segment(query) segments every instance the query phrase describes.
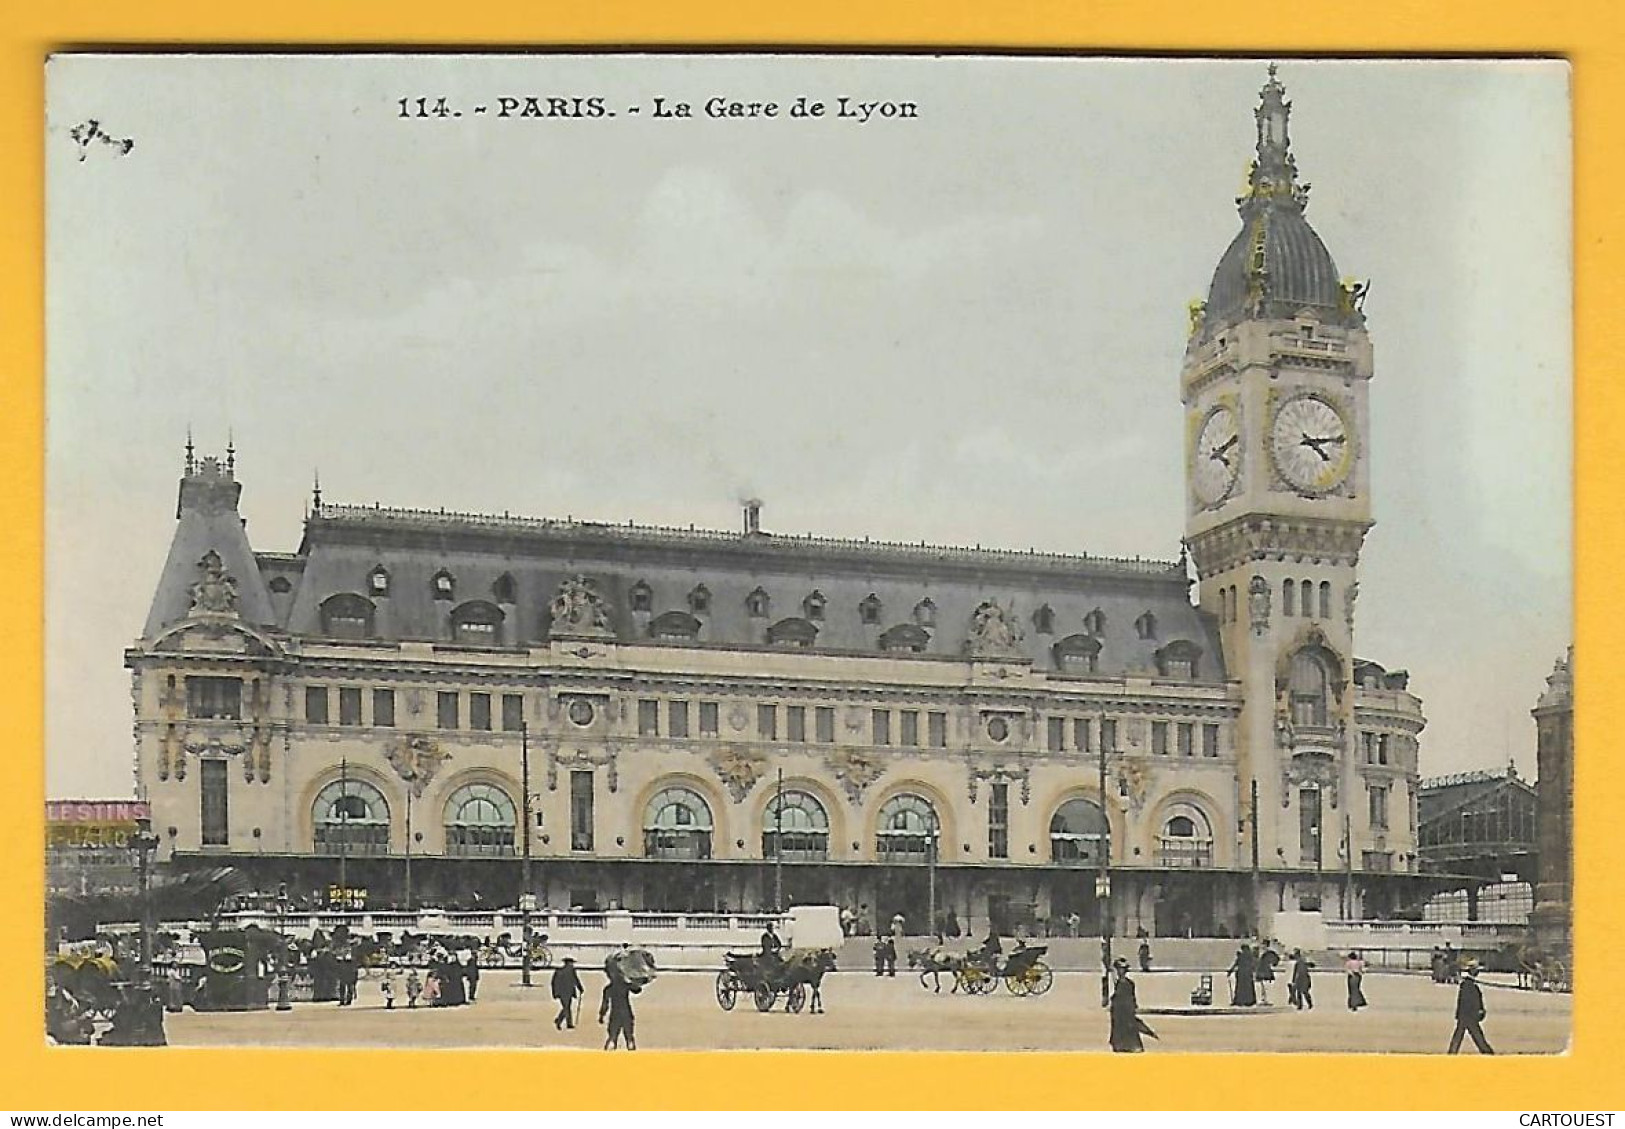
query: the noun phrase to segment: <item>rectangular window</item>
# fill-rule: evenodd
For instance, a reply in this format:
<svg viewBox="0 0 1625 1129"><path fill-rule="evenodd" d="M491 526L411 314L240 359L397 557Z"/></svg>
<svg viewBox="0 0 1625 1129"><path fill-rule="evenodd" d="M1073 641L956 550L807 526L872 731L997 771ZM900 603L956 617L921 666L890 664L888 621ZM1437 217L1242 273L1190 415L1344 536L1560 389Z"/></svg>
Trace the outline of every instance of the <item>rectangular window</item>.
<svg viewBox="0 0 1625 1129"><path fill-rule="evenodd" d="M719 704L715 702L708 702L702 701L699 705L699 729L701 737L717 737L719 730Z"/></svg>
<svg viewBox="0 0 1625 1129"><path fill-rule="evenodd" d="M919 716L918 711L900 711L900 733L899 744L906 746L919 746L918 720Z"/></svg>
<svg viewBox="0 0 1625 1129"><path fill-rule="evenodd" d="M834 707L816 707L815 715L816 737L820 743L830 743L834 742L835 714Z"/></svg>
<svg viewBox="0 0 1625 1129"><path fill-rule="evenodd" d="M1321 797L1318 789L1306 788L1299 791L1300 831L1300 862L1311 865L1322 859Z"/></svg>
<svg viewBox="0 0 1625 1129"><path fill-rule="evenodd" d="M524 726L523 694L508 693L502 695L502 708L501 724L503 731L520 731Z"/></svg>
<svg viewBox="0 0 1625 1129"><path fill-rule="evenodd" d="M873 737L873 745L887 745L891 743L890 711L877 709L872 711Z"/></svg>
<svg viewBox="0 0 1625 1129"><path fill-rule="evenodd" d="M928 714L928 739L930 747L943 748L947 747L946 726L946 712L933 711Z"/></svg>
<svg viewBox="0 0 1625 1129"><path fill-rule="evenodd" d="M788 706L786 710L786 720L787 740L798 743L806 741L806 709L802 706Z"/></svg>
<svg viewBox="0 0 1625 1129"><path fill-rule="evenodd" d="M1208 757L1217 757L1219 753L1219 725L1214 723L1203 724L1203 756Z"/></svg>
<svg viewBox="0 0 1625 1129"><path fill-rule="evenodd" d="M1152 752L1156 755L1167 756L1169 751L1168 732L1168 723L1163 721L1153 721L1152 726Z"/></svg>
<svg viewBox="0 0 1625 1129"><path fill-rule="evenodd" d="M1009 821L1008 792L1008 783L995 783L990 786L988 854L992 858L1009 858L1008 825Z"/></svg>
<svg viewBox="0 0 1625 1129"><path fill-rule="evenodd" d="M228 764L222 760L203 760L201 764L201 842L203 846L228 846Z"/></svg>
<svg viewBox="0 0 1625 1129"><path fill-rule="evenodd" d="M374 689L372 697L373 723L374 727L395 727L395 698L393 689Z"/></svg>
<svg viewBox="0 0 1625 1129"><path fill-rule="evenodd" d="M186 676L188 716L194 718L240 719L242 715L242 680L237 678L197 676Z"/></svg>
<svg viewBox="0 0 1625 1129"><path fill-rule="evenodd" d="M687 738L689 734L689 723L690 717L689 704L688 700L673 700L668 703L668 736L675 738Z"/></svg>
<svg viewBox="0 0 1625 1129"><path fill-rule="evenodd" d="M452 730L459 729L460 723L459 694L454 691L439 691L437 699L437 724L440 729Z"/></svg>
<svg viewBox="0 0 1625 1129"><path fill-rule="evenodd" d="M475 730L488 731L492 728L491 695L486 692L471 692L469 696L469 706L470 728Z"/></svg>
<svg viewBox="0 0 1625 1129"><path fill-rule="evenodd" d="M1194 755L1194 723L1179 723L1177 731L1178 753L1184 757L1190 757Z"/></svg>
<svg viewBox="0 0 1625 1129"><path fill-rule="evenodd" d="M1074 721L1074 747L1077 752L1091 752L1091 731L1089 719L1079 718Z"/></svg>
<svg viewBox="0 0 1625 1129"><path fill-rule="evenodd" d="M346 726L360 726L362 722L362 695L360 687L340 687L339 692L339 724Z"/></svg>
<svg viewBox="0 0 1625 1129"><path fill-rule="evenodd" d="M1059 717L1049 717L1047 723L1048 745L1049 751L1056 752L1064 751L1066 743L1066 719Z"/></svg>
<svg viewBox="0 0 1625 1129"><path fill-rule="evenodd" d="M1101 746L1105 751L1114 752L1118 751L1117 734L1117 723L1115 719L1102 719L1100 736Z"/></svg>
<svg viewBox="0 0 1625 1129"><path fill-rule="evenodd" d="M571 850L576 851L592 851L594 844L594 773L590 770L571 770Z"/></svg>
<svg viewBox="0 0 1625 1129"><path fill-rule="evenodd" d="M777 740L777 705L763 704L758 706L758 732L760 737L766 740Z"/></svg>
<svg viewBox="0 0 1625 1129"><path fill-rule="evenodd" d="M329 715L328 704L328 688L324 686L306 686L305 721L310 724L327 724Z"/></svg>
<svg viewBox="0 0 1625 1129"><path fill-rule="evenodd" d="M1386 830L1388 826L1388 804L1389 788L1385 785L1371 786L1368 790L1369 814L1369 826L1375 830Z"/></svg>
<svg viewBox="0 0 1625 1129"><path fill-rule="evenodd" d="M638 703L638 732L640 736L657 736L659 729L659 701L651 699L640 699Z"/></svg>

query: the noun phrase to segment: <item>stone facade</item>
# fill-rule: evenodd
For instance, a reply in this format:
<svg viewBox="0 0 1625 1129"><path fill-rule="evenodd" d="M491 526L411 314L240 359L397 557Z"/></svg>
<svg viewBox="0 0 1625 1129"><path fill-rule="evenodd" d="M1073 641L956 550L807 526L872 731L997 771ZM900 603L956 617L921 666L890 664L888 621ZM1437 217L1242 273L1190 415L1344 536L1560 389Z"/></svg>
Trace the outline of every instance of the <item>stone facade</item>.
<svg viewBox="0 0 1625 1129"><path fill-rule="evenodd" d="M1538 880L1530 923L1533 943L1567 960L1572 952L1572 830L1574 753L1573 718L1574 708L1573 687L1574 659L1572 647L1566 656L1558 660L1533 713L1537 729L1538 786Z"/></svg>
<svg viewBox="0 0 1625 1129"><path fill-rule="evenodd" d="M1093 872L1105 856L1112 927L1119 933L1226 934L1267 926L1272 912L1316 908L1349 916L1392 901L1415 862L1416 748L1424 718L1402 675L1353 659L1357 557L1370 522L1366 395L1372 360L1356 291L1318 287L1331 259L1302 277L1226 253L1188 347L1182 388L1190 419L1189 558L1141 560L840 540L764 532L759 503L748 503L741 533L332 505L316 497L297 553L255 552L240 521L234 459L186 458L174 541L142 636L131 649L137 775L174 866L233 859L268 883L365 885L376 899L512 902L527 826L538 894L555 906L755 910L783 901L848 903L879 925L901 911L919 932L933 910L967 927L1105 922ZM1263 256L1315 247L1292 170L1284 183L1259 173L1242 215ZM1260 114L1279 113L1279 133L1260 134L1260 170L1289 170L1280 87L1271 76Z"/></svg>

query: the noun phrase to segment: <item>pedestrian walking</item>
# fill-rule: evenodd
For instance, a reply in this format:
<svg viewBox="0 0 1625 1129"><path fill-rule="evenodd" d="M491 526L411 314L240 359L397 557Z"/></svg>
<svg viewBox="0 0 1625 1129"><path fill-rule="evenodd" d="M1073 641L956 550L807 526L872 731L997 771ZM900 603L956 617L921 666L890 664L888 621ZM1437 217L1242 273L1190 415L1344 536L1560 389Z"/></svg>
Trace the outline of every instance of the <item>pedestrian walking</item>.
<svg viewBox="0 0 1625 1129"><path fill-rule="evenodd" d="M422 985L417 968L410 968L407 973L405 980L405 987L407 995L409 1008L415 1008L422 989Z"/></svg>
<svg viewBox="0 0 1625 1129"><path fill-rule="evenodd" d="M1311 970L1314 966L1300 950L1293 950L1293 966L1291 976L1292 1002L1296 1008L1313 1010Z"/></svg>
<svg viewBox="0 0 1625 1129"><path fill-rule="evenodd" d="M641 988L618 976L610 976L607 981L602 994L598 1018L601 1025L607 1020L605 1050L617 1049L624 1035L627 1050L635 1050L635 1017L631 1003L631 995L641 992Z"/></svg>
<svg viewBox="0 0 1625 1129"><path fill-rule="evenodd" d="M1481 1054L1495 1054L1481 1027L1487 1014L1478 980L1478 967L1475 961L1467 961L1461 969L1461 979L1456 1006L1456 1024L1449 1044L1448 1053L1455 1054L1459 1052L1464 1035L1470 1037Z"/></svg>
<svg viewBox="0 0 1625 1129"><path fill-rule="evenodd" d="M1261 948L1257 955L1255 963L1255 979L1258 990L1258 1002L1265 1006L1270 1006L1269 987L1276 980L1276 969L1281 959L1266 942Z"/></svg>
<svg viewBox="0 0 1625 1129"><path fill-rule="evenodd" d="M1366 964L1358 950L1349 952L1345 962L1345 969L1347 984L1347 1007L1352 1012L1368 1005L1362 990L1362 982Z"/></svg>
<svg viewBox="0 0 1625 1129"><path fill-rule="evenodd" d="M462 973L467 986L466 991L467 1002L471 1004L476 1000L480 977L480 970L476 953L470 952L466 962L463 966Z"/></svg>
<svg viewBox="0 0 1625 1129"><path fill-rule="evenodd" d="M386 965L382 970L380 980L380 991L385 1002L385 1010L392 1010L395 1002L395 979L396 969L391 965Z"/></svg>
<svg viewBox="0 0 1625 1129"><path fill-rule="evenodd" d="M555 1029L575 1028L575 1004L578 997L584 995L584 988L578 974L573 957L565 957L559 968L554 971L551 980L551 994L560 1006L559 1014L555 1019Z"/></svg>
<svg viewBox="0 0 1625 1129"><path fill-rule="evenodd" d="M890 935L895 943L900 943L905 935L905 929L906 921L904 915L899 912L892 917L890 928Z"/></svg>
<svg viewBox="0 0 1625 1129"><path fill-rule="evenodd" d="M1129 962L1124 958L1117 958L1112 966L1115 979L1110 1000L1109 1046L1112 1051L1119 1053L1139 1053L1144 1051L1142 1034L1158 1037L1138 1016L1136 988L1129 974Z"/></svg>
<svg viewBox="0 0 1625 1129"><path fill-rule="evenodd" d="M1137 953L1140 971L1148 973L1152 970L1152 951L1148 939L1141 938Z"/></svg>
<svg viewBox="0 0 1625 1129"><path fill-rule="evenodd" d="M1256 969L1255 957L1250 945L1243 943L1238 950L1229 971L1231 979L1232 1006L1249 1007L1256 1005L1255 979Z"/></svg>

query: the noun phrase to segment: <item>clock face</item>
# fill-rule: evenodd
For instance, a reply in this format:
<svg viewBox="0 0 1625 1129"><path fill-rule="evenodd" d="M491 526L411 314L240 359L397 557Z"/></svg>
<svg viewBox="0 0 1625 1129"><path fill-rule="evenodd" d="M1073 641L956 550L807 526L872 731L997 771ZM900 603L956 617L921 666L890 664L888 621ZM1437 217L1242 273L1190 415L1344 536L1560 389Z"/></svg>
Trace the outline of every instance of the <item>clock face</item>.
<svg viewBox="0 0 1625 1129"><path fill-rule="evenodd" d="M1342 484L1353 463L1353 443L1342 415L1332 404L1316 395L1306 394L1287 400L1276 412L1270 440L1274 464L1288 484L1299 493L1314 495L1323 494Z"/></svg>
<svg viewBox="0 0 1625 1129"><path fill-rule="evenodd" d="M1230 408L1221 405L1212 409L1206 417L1198 433L1192 457L1191 479L1194 491L1200 503L1205 506L1215 505L1229 495L1239 476L1241 456L1240 438L1235 414Z"/></svg>

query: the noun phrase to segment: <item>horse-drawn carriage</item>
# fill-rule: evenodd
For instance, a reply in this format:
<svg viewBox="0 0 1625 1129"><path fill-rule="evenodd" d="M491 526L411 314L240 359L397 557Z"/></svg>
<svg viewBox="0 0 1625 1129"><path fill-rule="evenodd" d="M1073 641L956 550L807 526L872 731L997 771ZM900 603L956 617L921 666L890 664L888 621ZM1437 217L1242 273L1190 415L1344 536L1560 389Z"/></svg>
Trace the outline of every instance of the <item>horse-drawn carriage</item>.
<svg viewBox="0 0 1625 1129"><path fill-rule="evenodd" d="M1054 973L1043 959L1047 952L1047 946L1020 946L1002 964L997 957L977 952L963 955L951 954L944 949L922 950L909 954L909 966L919 968L921 984L940 991L940 974L947 971L954 977L953 991L962 990L970 995L991 994L1002 981L1013 996L1041 996L1053 986Z"/></svg>
<svg viewBox="0 0 1625 1129"><path fill-rule="evenodd" d="M820 991L823 975L835 967L835 955L830 949L794 950L785 957L758 953L725 953L725 967L717 976L715 990L718 1003L726 1012L733 1009L740 994L750 995L759 1012L770 1012L782 994L786 999L786 1011L799 1013L811 1000L813 1013L823 1011Z"/></svg>

